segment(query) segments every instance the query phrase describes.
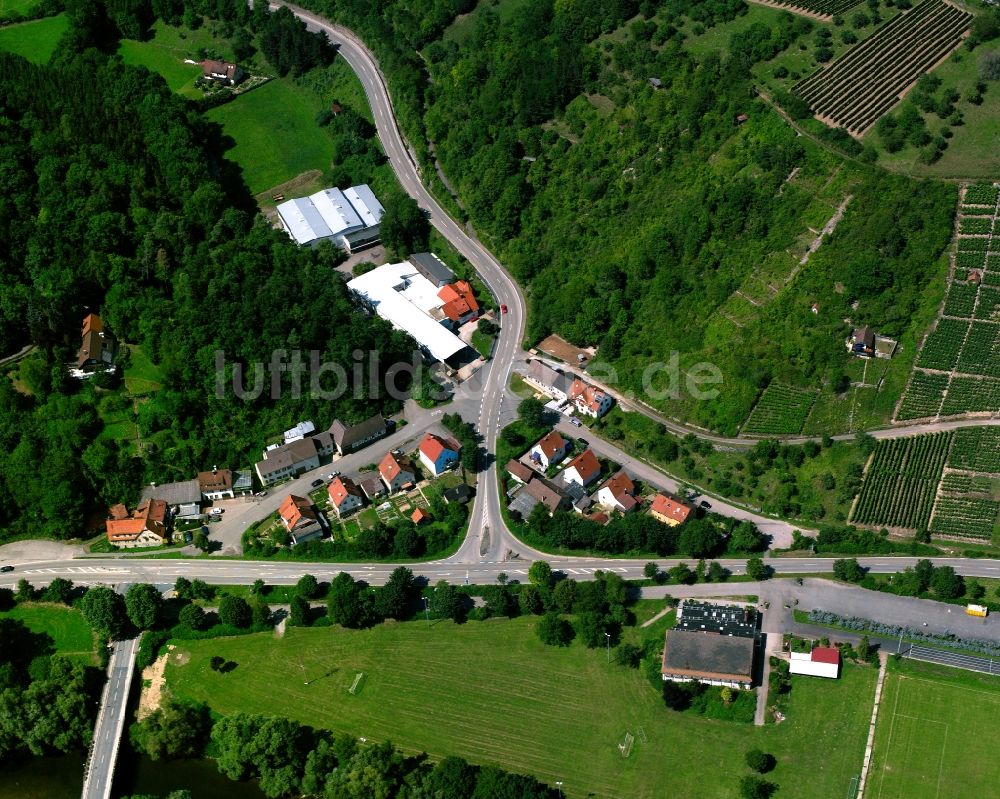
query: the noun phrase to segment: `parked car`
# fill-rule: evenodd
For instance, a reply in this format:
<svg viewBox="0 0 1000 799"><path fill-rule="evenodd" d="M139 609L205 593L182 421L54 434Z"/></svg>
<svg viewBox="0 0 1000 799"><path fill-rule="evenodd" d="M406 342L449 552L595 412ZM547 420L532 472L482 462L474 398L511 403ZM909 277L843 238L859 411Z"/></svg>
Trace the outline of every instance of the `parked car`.
<svg viewBox="0 0 1000 799"><path fill-rule="evenodd" d="M575 426L577 427L581 427L582 425L581 421L578 418L574 417L570 417L570 423Z"/></svg>
<svg viewBox="0 0 1000 799"><path fill-rule="evenodd" d="M211 515L215 516L219 516L223 514L225 509L221 508L212 508L210 512Z"/></svg>
<svg viewBox="0 0 1000 799"><path fill-rule="evenodd" d="M14 571L14 566L9 565L5 565L5 566L0 567L0 573L6 573Z"/></svg>
<svg viewBox="0 0 1000 799"><path fill-rule="evenodd" d="M316 479L311 482L311 487L316 488L321 486L325 484L323 479Z"/></svg>
<svg viewBox="0 0 1000 799"><path fill-rule="evenodd" d="M711 509L712 505L707 501L703 500L699 503L701 508L706 509L706 510Z"/></svg>
<svg viewBox="0 0 1000 799"><path fill-rule="evenodd" d="M326 479L330 481L334 480L337 477L341 475L340 471L333 471L326 476Z"/></svg>
<svg viewBox="0 0 1000 799"><path fill-rule="evenodd" d="M265 490L261 490L263 491L256 492L255 496L259 497L263 497L267 495L267 491Z"/></svg>
<svg viewBox="0 0 1000 799"><path fill-rule="evenodd" d="M501 304L500 308L501 312L501 314L507 314L508 312L508 308L506 304Z"/></svg>

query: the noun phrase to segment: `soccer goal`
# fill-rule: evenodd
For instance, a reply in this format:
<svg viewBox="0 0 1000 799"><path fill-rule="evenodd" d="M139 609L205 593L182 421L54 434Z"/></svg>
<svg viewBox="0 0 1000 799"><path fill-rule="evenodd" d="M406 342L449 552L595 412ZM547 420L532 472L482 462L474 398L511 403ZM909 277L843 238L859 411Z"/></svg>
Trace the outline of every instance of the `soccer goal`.
<svg viewBox="0 0 1000 799"><path fill-rule="evenodd" d="M361 689L365 674L362 672L357 673L351 686L349 689L349 693L352 695L356 695Z"/></svg>
<svg viewBox="0 0 1000 799"><path fill-rule="evenodd" d="M623 758L628 758L632 750L634 742L634 735L629 732L625 732L624 741L618 744L619 750Z"/></svg>

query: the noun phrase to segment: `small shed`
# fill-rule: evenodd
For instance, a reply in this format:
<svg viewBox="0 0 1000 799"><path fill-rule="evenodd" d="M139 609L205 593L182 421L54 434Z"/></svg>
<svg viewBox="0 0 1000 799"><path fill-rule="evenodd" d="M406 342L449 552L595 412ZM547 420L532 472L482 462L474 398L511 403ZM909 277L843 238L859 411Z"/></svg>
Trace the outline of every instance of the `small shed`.
<svg viewBox="0 0 1000 799"><path fill-rule="evenodd" d="M797 674L835 679L839 678L840 660L840 651L833 647L824 647L816 646L809 653L801 652L790 652L790 670L791 674Z"/></svg>

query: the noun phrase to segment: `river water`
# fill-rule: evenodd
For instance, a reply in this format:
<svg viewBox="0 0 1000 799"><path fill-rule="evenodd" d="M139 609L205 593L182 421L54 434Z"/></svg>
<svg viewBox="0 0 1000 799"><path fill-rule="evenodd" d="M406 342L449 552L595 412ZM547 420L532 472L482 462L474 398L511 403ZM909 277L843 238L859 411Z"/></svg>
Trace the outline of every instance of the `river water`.
<svg viewBox="0 0 1000 799"><path fill-rule="evenodd" d="M145 757L129 756L127 749L123 747L112 795L114 799L135 794L148 794L164 796L173 790L184 788L191 790L193 799L266 799L254 782L241 783L231 781L219 772L214 761L207 759L168 761L153 761ZM58 757L30 758L15 765L0 767L0 799L79 799L82 788L82 758L78 755L63 755Z"/></svg>

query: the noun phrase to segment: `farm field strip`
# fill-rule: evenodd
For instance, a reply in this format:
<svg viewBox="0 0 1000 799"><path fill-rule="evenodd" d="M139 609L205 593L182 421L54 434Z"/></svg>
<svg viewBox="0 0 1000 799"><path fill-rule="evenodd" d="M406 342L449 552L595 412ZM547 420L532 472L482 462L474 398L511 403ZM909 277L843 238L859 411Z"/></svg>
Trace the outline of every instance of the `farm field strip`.
<svg viewBox="0 0 1000 799"><path fill-rule="evenodd" d="M778 8L794 13L801 13L820 17L825 21L830 22L835 15L842 14L850 10L860 4L861 0L790 0L786 2L782 0L750 0L768 6Z"/></svg>
<svg viewBox="0 0 1000 799"><path fill-rule="evenodd" d="M793 90L807 101L820 120L844 128L859 136L896 103L904 90L957 46L969 28L973 15L939 0L925 0L913 9L895 17L838 60L797 84Z"/></svg>
<svg viewBox="0 0 1000 799"><path fill-rule="evenodd" d="M897 413L897 420L910 420L931 417L938 415L942 405L949 382L949 376L944 374L932 373L914 370Z"/></svg>

